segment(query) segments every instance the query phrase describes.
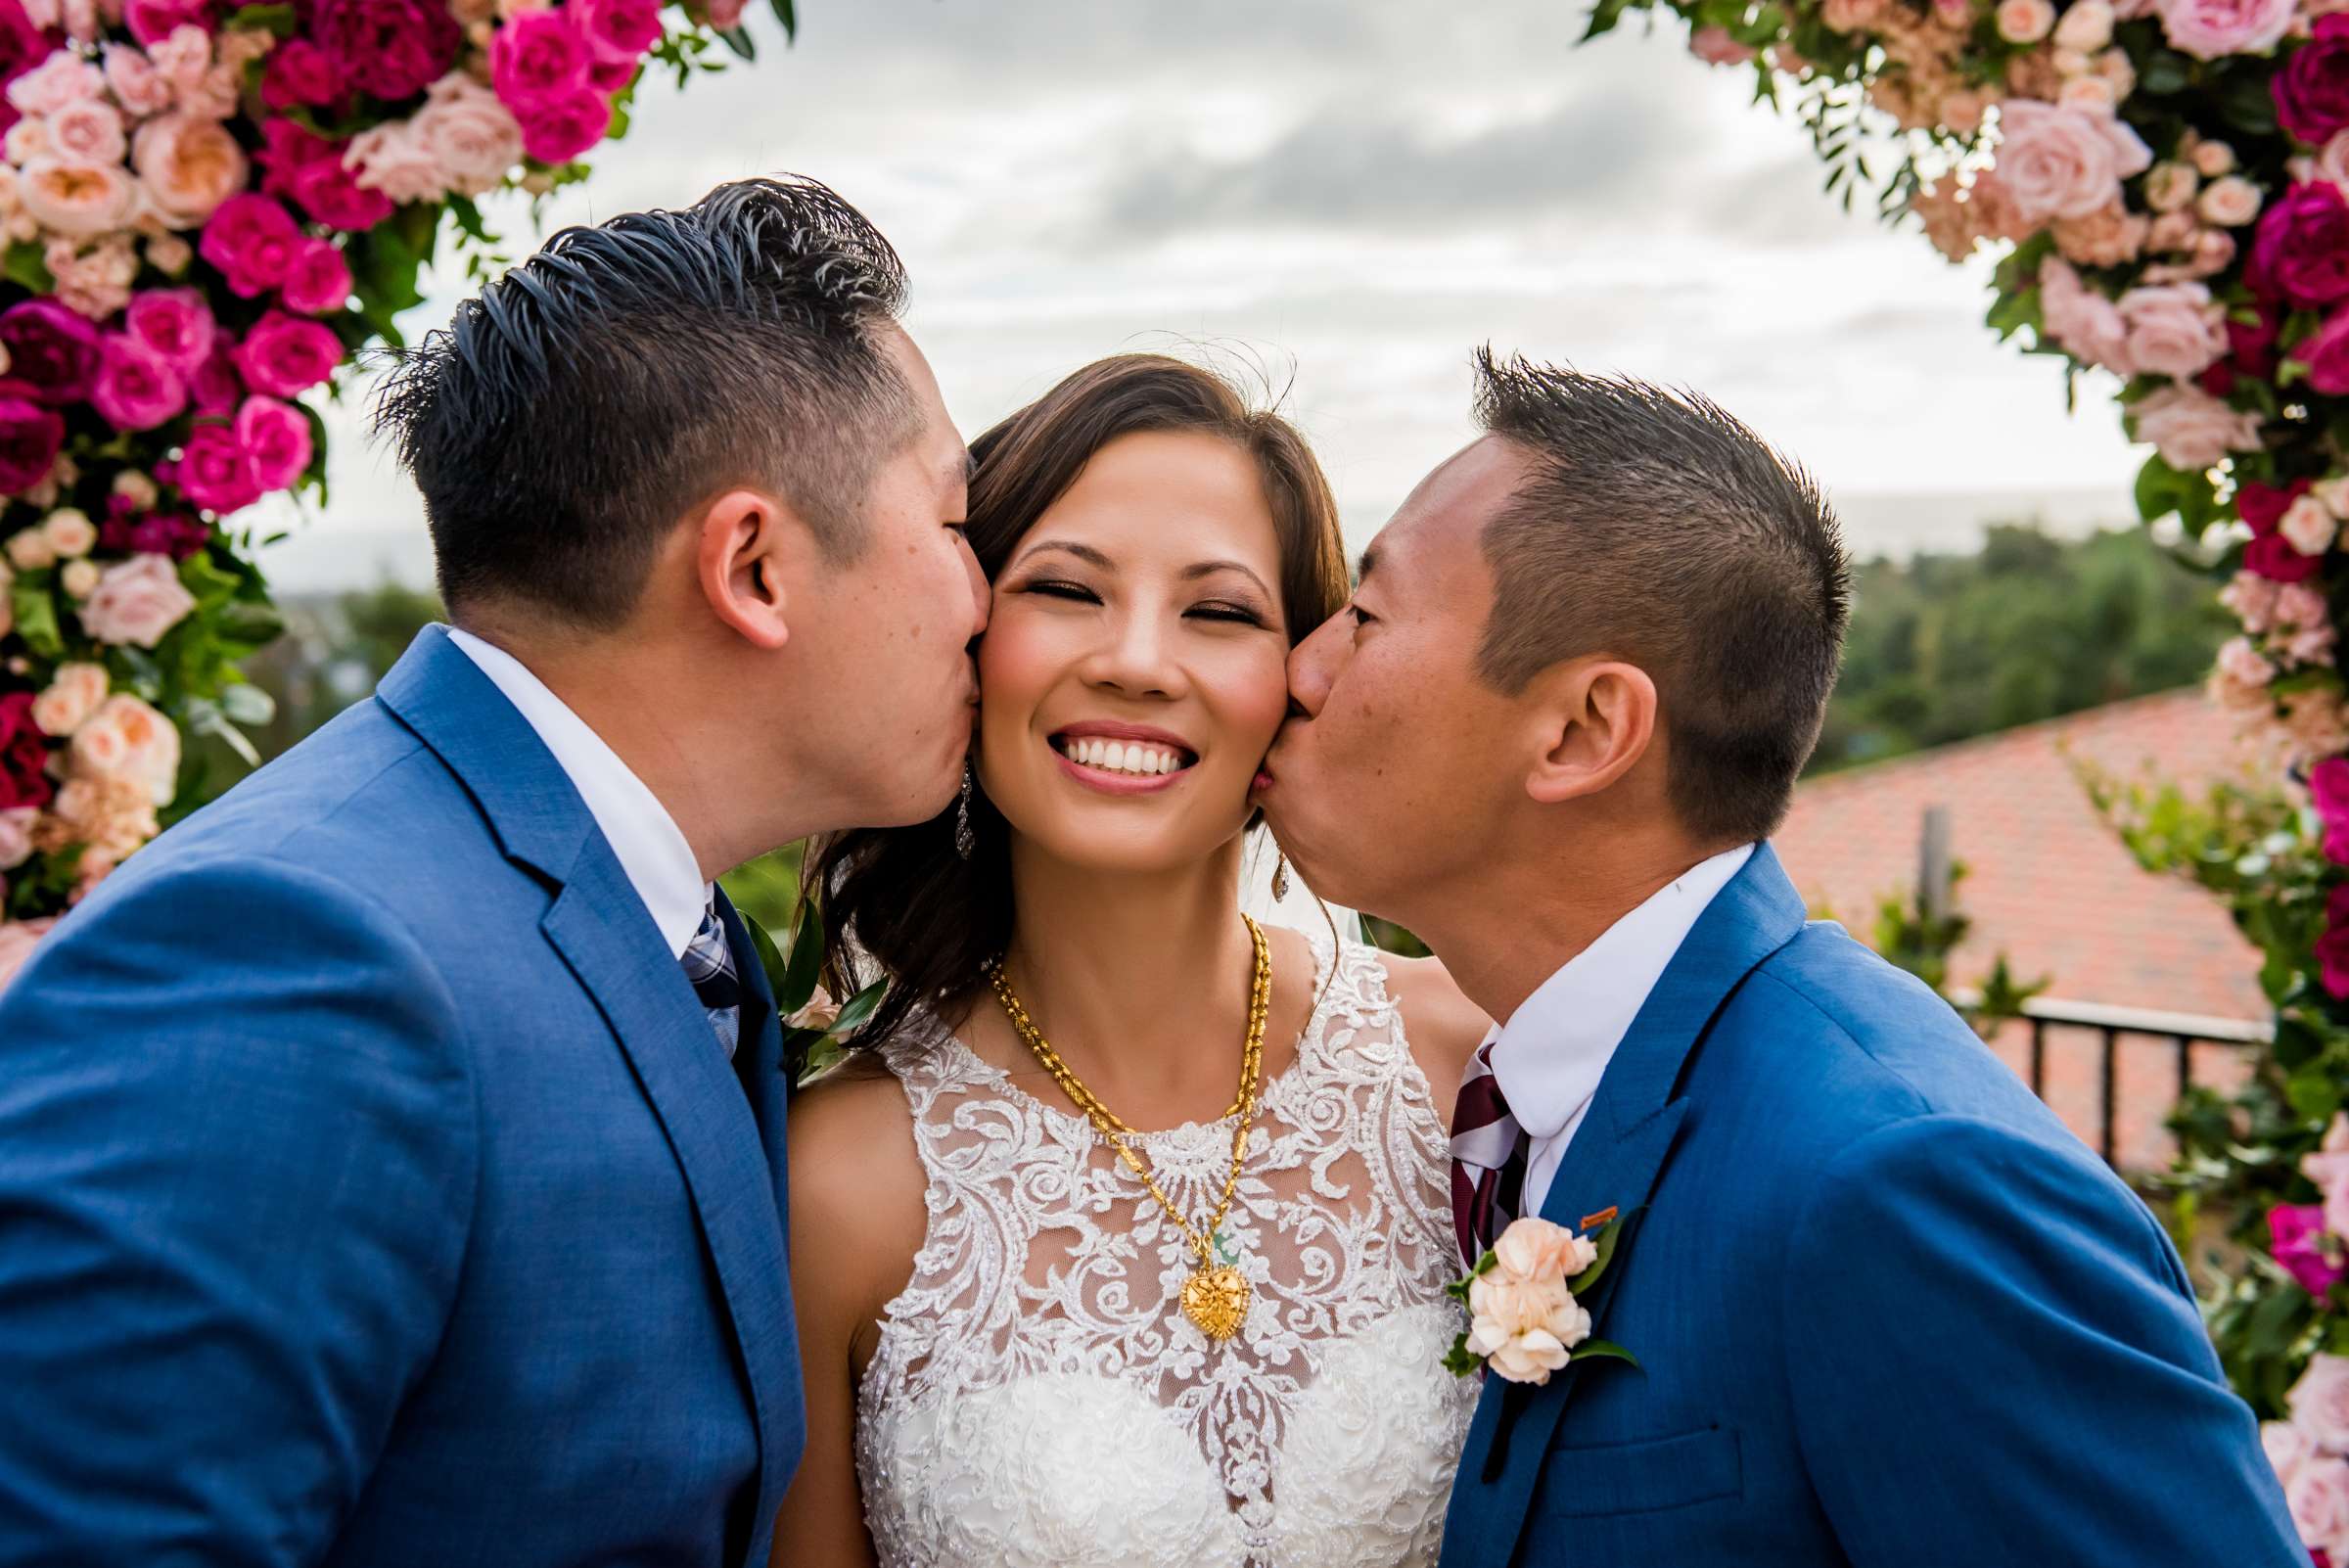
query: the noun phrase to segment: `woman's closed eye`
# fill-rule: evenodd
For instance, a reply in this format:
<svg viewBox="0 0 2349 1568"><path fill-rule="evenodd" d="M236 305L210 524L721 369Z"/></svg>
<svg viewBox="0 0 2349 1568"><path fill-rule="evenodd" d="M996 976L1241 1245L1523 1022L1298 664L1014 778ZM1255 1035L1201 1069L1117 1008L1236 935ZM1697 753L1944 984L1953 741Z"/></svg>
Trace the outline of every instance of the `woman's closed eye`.
<svg viewBox="0 0 2349 1568"><path fill-rule="evenodd" d="M1245 602L1214 599L1189 607L1183 614L1196 619L1262 628L1269 623L1264 612ZM1097 592L1080 583L1062 579L1042 579L1016 587L1012 591L1060 599L1075 603L1098 604L1102 600Z"/></svg>

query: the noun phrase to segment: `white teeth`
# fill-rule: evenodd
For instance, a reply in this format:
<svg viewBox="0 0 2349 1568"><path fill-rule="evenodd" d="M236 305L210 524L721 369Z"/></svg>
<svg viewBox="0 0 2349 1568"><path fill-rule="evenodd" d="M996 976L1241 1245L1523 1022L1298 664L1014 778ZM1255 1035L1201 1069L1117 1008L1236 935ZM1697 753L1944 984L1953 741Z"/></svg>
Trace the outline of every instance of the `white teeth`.
<svg viewBox="0 0 2349 1568"><path fill-rule="evenodd" d="M1111 771L1146 776L1161 776L1181 770L1183 764L1177 753L1137 742L1129 743L1091 737L1070 740L1065 746L1065 755L1081 765Z"/></svg>

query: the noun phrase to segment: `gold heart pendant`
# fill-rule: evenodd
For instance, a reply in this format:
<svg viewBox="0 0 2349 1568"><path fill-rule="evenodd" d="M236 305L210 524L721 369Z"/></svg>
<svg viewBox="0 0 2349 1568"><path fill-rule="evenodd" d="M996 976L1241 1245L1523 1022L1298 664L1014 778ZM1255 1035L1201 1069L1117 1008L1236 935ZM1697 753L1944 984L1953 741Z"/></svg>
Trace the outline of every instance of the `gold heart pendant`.
<svg viewBox="0 0 2349 1568"><path fill-rule="evenodd" d="M1228 1340L1238 1331L1245 1318L1252 1294L1250 1285L1237 1268L1227 1266L1194 1272L1186 1282L1180 1296L1181 1311L1204 1334L1217 1341Z"/></svg>

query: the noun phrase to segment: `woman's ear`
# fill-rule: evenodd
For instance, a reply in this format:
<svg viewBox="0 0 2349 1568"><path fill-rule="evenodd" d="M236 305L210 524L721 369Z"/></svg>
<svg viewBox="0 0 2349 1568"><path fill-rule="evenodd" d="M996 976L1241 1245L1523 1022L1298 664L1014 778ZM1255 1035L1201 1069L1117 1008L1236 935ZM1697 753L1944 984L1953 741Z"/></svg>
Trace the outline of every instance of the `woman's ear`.
<svg viewBox="0 0 2349 1568"><path fill-rule="evenodd" d="M700 520L696 552L697 577L702 593L718 620L760 649L780 649L788 639L786 579L790 555L803 530L796 516L774 497L756 490L737 489L723 493L708 505Z"/></svg>
<svg viewBox="0 0 2349 1568"><path fill-rule="evenodd" d="M1636 666L1614 659L1594 658L1568 662L1539 678L1528 696L1538 715L1543 748L1527 777L1527 792L1537 802L1552 804L1596 794L1614 785L1645 756L1655 736L1659 699L1652 679Z"/></svg>

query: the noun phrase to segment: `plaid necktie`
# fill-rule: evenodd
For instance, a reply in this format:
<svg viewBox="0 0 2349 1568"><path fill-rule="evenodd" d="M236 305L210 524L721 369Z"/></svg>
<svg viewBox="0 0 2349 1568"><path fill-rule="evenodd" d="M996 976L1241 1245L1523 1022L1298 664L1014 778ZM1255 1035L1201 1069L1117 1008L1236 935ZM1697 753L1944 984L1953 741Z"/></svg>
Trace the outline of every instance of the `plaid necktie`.
<svg viewBox="0 0 2349 1568"><path fill-rule="evenodd" d="M1451 1140L1452 1204L1456 1231L1464 1262L1470 1268L1521 1210L1531 1142L1510 1111L1489 1061L1494 1042L1488 1041L1473 1056L1458 1094Z"/></svg>
<svg viewBox="0 0 2349 1568"><path fill-rule="evenodd" d="M741 989L727 938L713 899L697 930L680 957L681 965L707 1012L714 1031L730 1059L736 1050L739 1032Z"/></svg>

